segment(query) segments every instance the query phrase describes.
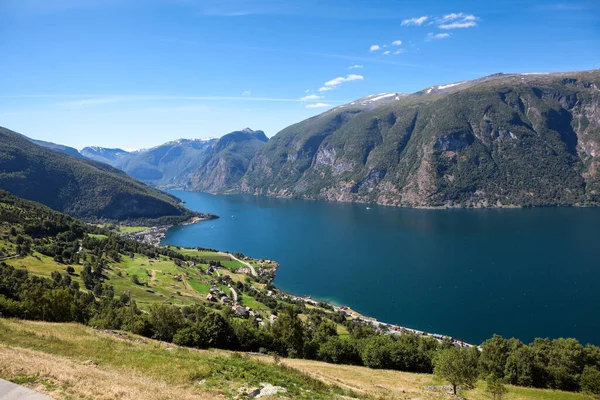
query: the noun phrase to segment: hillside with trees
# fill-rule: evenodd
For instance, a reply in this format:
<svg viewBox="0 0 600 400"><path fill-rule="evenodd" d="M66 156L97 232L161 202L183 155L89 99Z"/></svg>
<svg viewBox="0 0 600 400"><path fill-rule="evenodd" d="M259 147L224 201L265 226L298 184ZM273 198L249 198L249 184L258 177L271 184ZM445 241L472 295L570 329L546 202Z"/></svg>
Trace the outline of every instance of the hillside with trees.
<svg viewBox="0 0 600 400"><path fill-rule="evenodd" d="M124 173L105 164L75 157L37 145L21 135L4 128L0 128L0 188L21 197L42 203L56 210L81 218L103 218L117 220L152 220L158 223L171 223L182 222L196 215L182 206L176 197L152 188L131 178Z"/></svg>

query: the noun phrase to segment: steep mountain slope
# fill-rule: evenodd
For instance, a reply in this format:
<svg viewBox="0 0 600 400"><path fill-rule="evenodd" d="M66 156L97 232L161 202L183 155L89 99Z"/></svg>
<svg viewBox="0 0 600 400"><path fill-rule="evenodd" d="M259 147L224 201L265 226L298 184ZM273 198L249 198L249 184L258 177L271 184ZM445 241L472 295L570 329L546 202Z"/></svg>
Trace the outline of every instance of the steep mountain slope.
<svg viewBox="0 0 600 400"><path fill-rule="evenodd" d="M0 128L0 188L8 191L20 197L39 202L59 211L85 218L96 217L122 220L129 219L147 218L175 222L189 218L194 214L181 206L179 200L173 196L149 187L132 179L122 172L105 164L73 157L34 144L21 135L4 128Z"/></svg>
<svg viewBox="0 0 600 400"><path fill-rule="evenodd" d="M182 187L189 180L190 174L194 172L205 158L206 152L216 143L216 139L178 139L153 148L130 152L119 149L110 149L98 147L86 147L80 153L93 160L104 162L124 171L131 176L152 185L165 188Z"/></svg>
<svg viewBox="0 0 600 400"><path fill-rule="evenodd" d="M212 192L221 192L231 190L237 188L239 181L246 172L251 161L258 151L264 146L268 139L262 130L256 131L246 128L247 129L230 133L220 138L207 152L204 159L192 175L186 189L190 190Z"/></svg>
<svg viewBox="0 0 600 400"><path fill-rule="evenodd" d="M60 152L71 156L80 158L84 158L77 149L67 146L50 142L28 138L27 139L36 144L54 151Z"/></svg>
<svg viewBox="0 0 600 400"><path fill-rule="evenodd" d="M286 128L270 140L253 159L239 186L243 192L289 197L366 202L416 207L443 206L568 205L600 203L600 70L582 72L546 74L498 74L472 81L431 87L410 95L389 93L374 95L334 109Z"/></svg>

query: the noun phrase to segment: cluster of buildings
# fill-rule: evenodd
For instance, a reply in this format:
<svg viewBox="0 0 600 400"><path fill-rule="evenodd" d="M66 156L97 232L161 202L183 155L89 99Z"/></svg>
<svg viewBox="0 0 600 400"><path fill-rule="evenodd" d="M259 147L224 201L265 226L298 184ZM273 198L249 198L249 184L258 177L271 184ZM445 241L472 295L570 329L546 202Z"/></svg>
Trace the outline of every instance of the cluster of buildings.
<svg viewBox="0 0 600 400"><path fill-rule="evenodd" d="M126 233L122 234L123 237L156 247L159 247L161 241L164 237L170 226L157 226L143 231Z"/></svg>
<svg viewBox="0 0 600 400"><path fill-rule="evenodd" d="M225 294L225 292L219 289L219 288L215 286L211 286L209 290L209 294L207 296L207 300L213 302L219 302L224 305L229 304L233 301Z"/></svg>

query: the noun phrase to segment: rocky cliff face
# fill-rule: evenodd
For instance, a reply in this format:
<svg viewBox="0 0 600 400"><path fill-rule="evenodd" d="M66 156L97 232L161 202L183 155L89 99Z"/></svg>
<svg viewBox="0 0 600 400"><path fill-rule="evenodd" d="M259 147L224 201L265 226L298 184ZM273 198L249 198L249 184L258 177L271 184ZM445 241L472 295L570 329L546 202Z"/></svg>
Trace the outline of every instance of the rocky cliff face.
<svg viewBox="0 0 600 400"><path fill-rule="evenodd" d="M207 153L204 159L189 179L186 189L196 191L215 192L225 192L239 189L239 182L246 172L250 162L268 140L263 131L254 131L247 128L243 130L230 133L221 137Z"/></svg>
<svg viewBox="0 0 600 400"><path fill-rule="evenodd" d="M242 192L289 197L365 202L414 207L447 206L491 207L517 205L579 205L600 204L600 70L574 73L538 74L498 74L473 81L429 88L411 95L387 95L367 98L339 107L284 129L269 141L254 157L239 185Z"/></svg>

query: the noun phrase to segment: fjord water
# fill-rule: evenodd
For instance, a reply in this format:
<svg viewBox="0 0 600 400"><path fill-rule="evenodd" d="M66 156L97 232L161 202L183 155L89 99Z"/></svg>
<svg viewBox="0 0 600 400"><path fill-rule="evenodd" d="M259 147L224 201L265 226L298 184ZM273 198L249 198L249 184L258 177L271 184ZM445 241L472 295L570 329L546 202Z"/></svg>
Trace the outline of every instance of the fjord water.
<svg viewBox="0 0 600 400"><path fill-rule="evenodd" d="M600 209L590 208L493 209L487 210L419 210L370 205L280 199L245 195L215 195L174 191L193 210L218 214L220 219L172 228L162 243L192 247L198 246L242 253L258 258L271 258L281 263L274 282L282 290L350 306L360 312L383 321L430 332L450 335L472 343L479 343L495 333L528 341L536 337L574 337L585 343L600 344Z"/></svg>

